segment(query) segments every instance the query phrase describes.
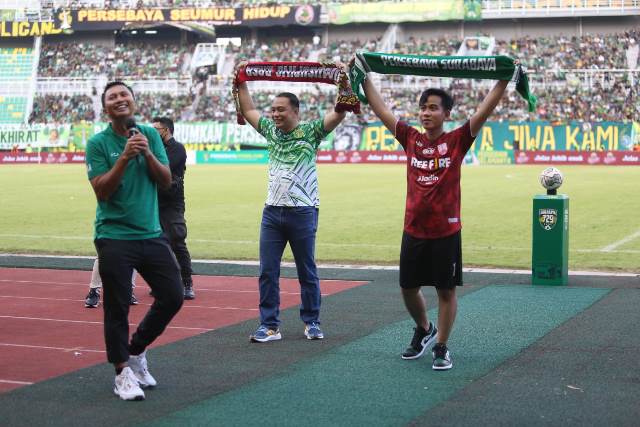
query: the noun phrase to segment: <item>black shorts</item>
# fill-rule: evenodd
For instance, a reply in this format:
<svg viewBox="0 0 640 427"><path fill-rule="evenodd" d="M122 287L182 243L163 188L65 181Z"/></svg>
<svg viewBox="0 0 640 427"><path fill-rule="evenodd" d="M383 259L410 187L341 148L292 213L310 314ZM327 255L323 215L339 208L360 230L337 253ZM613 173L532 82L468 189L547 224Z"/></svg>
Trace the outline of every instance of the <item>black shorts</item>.
<svg viewBox="0 0 640 427"><path fill-rule="evenodd" d="M419 239L403 233L400 258L400 287L405 288L416 288L422 286L434 286L438 288L451 289L462 284L462 266L461 231L443 238L431 239Z"/></svg>

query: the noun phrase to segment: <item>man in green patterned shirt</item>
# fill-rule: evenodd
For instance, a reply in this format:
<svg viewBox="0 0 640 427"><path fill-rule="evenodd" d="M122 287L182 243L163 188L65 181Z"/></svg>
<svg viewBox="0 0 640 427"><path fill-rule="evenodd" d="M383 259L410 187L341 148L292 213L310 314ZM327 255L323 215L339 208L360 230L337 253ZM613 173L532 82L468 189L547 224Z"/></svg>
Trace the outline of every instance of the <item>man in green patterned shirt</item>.
<svg viewBox="0 0 640 427"><path fill-rule="evenodd" d="M278 94L271 104L271 119L263 117L254 105L246 83L240 83L238 90L240 110L246 120L267 140L269 155L267 200L263 211L260 234L260 272L259 279L260 301L260 326L250 337L252 342L264 342L281 339L279 312L280 299L279 292L280 265L285 245L289 243L295 259L301 291L301 301L300 316L305 325L304 335L311 340L324 338L319 319L321 295L314 255L319 203L316 163L316 151L323 138L337 127L347 113L328 112L322 119L301 123L299 117L299 101L295 94L285 92Z"/></svg>

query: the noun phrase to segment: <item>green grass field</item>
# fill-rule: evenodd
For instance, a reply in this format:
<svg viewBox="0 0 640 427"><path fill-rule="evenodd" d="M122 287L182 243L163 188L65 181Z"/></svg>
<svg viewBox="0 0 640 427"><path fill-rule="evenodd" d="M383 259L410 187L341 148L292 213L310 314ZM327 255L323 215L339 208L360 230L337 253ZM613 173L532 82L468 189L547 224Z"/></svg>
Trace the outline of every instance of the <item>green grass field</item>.
<svg viewBox="0 0 640 427"><path fill-rule="evenodd" d="M403 165L319 165L321 207L316 256L319 262L397 264L403 222L405 189L405 169ZM95 255L92 240L95 198L89 185L83 165L0 166L1 203L0 208L0 252ZM640 167L564 166L565 183L560 192L570 196L570 269L577 270L639 271L640 264ZM543 166L484 166L463 168L462 194L463 256L466 266L491 266L529 269L531 260L532 196L543 192L536 178ZM257 259L260 216L266 193L266 166L200 166L188 167L186 180L187 214L189 229L188 244L194 259ZM286 259L292 259L287 249Z"/></svg>

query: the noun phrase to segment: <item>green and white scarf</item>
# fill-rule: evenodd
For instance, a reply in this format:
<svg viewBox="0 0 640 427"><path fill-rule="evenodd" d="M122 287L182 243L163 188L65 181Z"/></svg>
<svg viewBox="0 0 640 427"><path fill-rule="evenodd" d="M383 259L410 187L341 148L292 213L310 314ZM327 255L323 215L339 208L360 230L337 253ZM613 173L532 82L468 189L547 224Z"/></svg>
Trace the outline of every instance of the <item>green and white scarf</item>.
<svg viewBox="0 0 640 427"><path fill-rule="evenodd" d="M515 72L516 90L527 102L530 113L535 110L536 102L536 97L530 92L526 73L518 63L516 66L514 59L506 56L427 56L363 52L357 52L355 62L350 71L350 79L353 92L356 93L361 102L367 104L368 102L362 90L361 85L366 78L366 73L373 72L384 74L391 74L412 75L478 79L511 80Z"/></svg>

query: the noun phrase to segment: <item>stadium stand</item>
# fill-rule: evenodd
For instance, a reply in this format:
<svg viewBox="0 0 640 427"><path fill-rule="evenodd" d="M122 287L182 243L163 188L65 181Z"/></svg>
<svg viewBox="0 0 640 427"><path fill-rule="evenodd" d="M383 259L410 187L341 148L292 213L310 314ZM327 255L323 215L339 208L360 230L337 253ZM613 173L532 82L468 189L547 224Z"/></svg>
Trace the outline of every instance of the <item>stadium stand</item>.
<svg viewBox="0 0 640 427"><path fill-rule="evenodd" d="M33 49L29 48L15 47L11 47L7 48L3 47L0 51L0 124L8 124L23 123L27 114L28 94L28 83L32 75L34 59ZM14 84L17 82L22 84Z"/></svg>
<svg viewBox="0 0 640 427"><path fill-rule="evenodd" d="M528 66L535 87L554 87L553 91L540 90L540 108L530 116L521 106L521 101L513 94L496 110L498 120L512 121L525 120L535 115L538 119L551 121L572 120L606 121L611 120L631 120L637 112L636 86L624 70L632 69L628 52L635 49L635 64L637 68L637 44L640 34L636 30L614 34L575 36L525 37L509 40L496 40L495 53L518 57ZM113 49L92 45L44 45L38 75L47 77L66 76L89 78L102 74L110 79L119 78L131 81L158 76L189 78L189 48L167 45L157 46L138 44L117 45ZM191 94L147 96L143 98L141 115L147 120L158 114L170 114L187 121L232 121L235 117L235 110L229 93L230 75L209 77L206 87L196 86ZM347 61L356 49L376 50L381 40L336 40L323 47L314 48L312 41L294 38L286 41L271 40L226 48L227 62L234 63L241 60L308 60L312 54L319 60ZM415 109L415 88L426 81L421 78L396 76L385 80L382 86L386 97L393 100L395 111L402 117L409 118ZM397 42L390 51L395 53L414 54L453 55L458 51L462 40L448 37L429 39L411 36L404 43ZM468 94L473 93L481 100L488 87L486 82L453 81L446 86L460 96L452 118L459 119L467 116L466 105L475 104ZM302 106L314 116L331 107L333 97L323 93L302 91L301 96ZM47 102L55 102L54 96L38 97L38 108L31 117L31 122L69 120L63 113L65 108L44 108ZM92 103L88 97L65 98L64 104L74 103L79 111L86 111L86 104ZM261 108L268 110L269 96L276 92L264 91L256 100ZM366 111L362 118L350 118L351 122L374 120ZM609 107L592 101L608 99Z"/></svg>
<svg viewBox="0 0 640 427"><path fill-rule="evenodd" d="M138 96L142 119L168 114L180 121L235 121L235 109L229 91L234 64L241 60L348 61L356 50L382 51L407 54L452 55L463 52L470 37L488 40L488 54L503 54L518 58L526 65L534 92L540 99L537 111L529 114L512 91L498 108L492 119L501 121L546 120L551 122L582 121L630 121L640 116L637 83L640 73L638 66L638 19L633 20L633 11L640 12L640 0L482 0L482 21L383 24L379 23L265 28L216 26L217 43L186 29L160 26L154 28L156 35L145 36L147 26L110 31L81 32L42 37L42 48L3 48L0 52L0 79L4 84L5 74L22 81L19 85L12 84L12 92L0 91L0 122L62 123L101 120L100 90L109 79L120 79L132 84ZM457 105L452 115L455 121L469 116L467 106L482 98L491 85L488 81L419 78L407 76L387 76L379 79L379 87L398 115L408 120L414 115L417 92L428 85L438 85L453 91ZM275 4L267 0L213 2L209 0L48 0L41 3L41 15L48 8L91 8L98 9L156 7L169 8L230 6L234 7ZM295 85L304 109L312 118L331 108L334 97L331 86ZM269 98L282 88L276 85L261 84L256 97L258 107L268 112ZM375 119L365 107L363 116L348 116L348 123L365 123ZM330 2L309 0L279 0L277 4L326 4ZM34 58L37 58L37 87L30 88L26 81L33 77ZM344 1L334 3L373 3L368 0ZM37 1L24 1L35 8ZM25 88L16 94L15 87Z"/></svg>

